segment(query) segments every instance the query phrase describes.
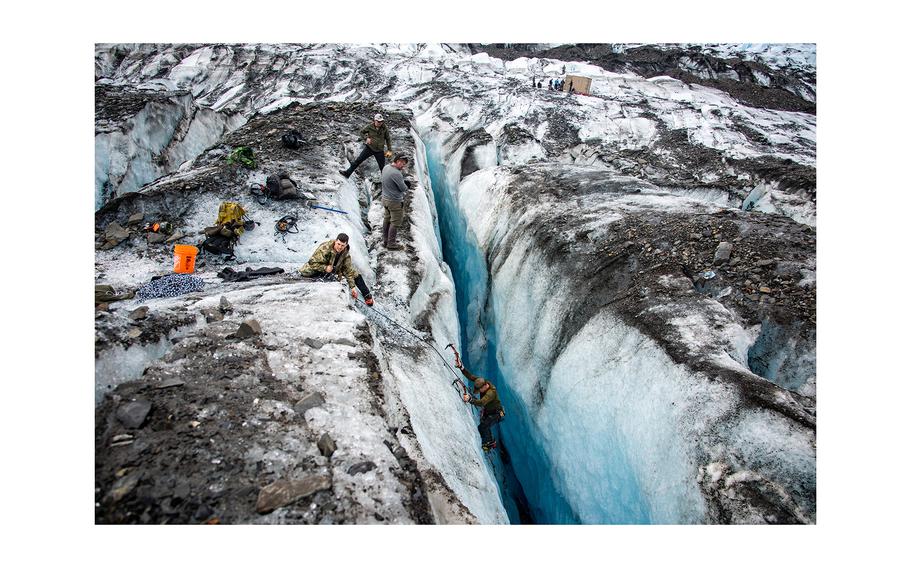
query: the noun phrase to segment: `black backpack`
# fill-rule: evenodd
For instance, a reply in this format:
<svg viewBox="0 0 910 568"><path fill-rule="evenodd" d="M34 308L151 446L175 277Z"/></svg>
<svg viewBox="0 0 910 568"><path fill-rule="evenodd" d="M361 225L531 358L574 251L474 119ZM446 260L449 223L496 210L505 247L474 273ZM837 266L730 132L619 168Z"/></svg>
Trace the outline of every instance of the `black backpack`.
<svg viewBox="0 0 910 568"><path fill-rule="evenodd" d="M297 197L297 183L293 180L285 173L283 172L276 175L267 176L266 184L262 191L265 196L274 199L289 199ZM285 180L290 183L281 183Z"/></svg>
<svg viewBox="0 0 910 568"><path fill-rule="evenodd" d="M299 149L303 140L303 135L297 130L290 130L283 135L281 139L283 146L290 149Z"/></svg>
<svg viewBox="0 0 910 568"><path fill-rule="evenodd" d="M220 234L216 234L206 238L201 246L205 251L216 254L231 256L233 256L236 239L227 237Z"/></svg>

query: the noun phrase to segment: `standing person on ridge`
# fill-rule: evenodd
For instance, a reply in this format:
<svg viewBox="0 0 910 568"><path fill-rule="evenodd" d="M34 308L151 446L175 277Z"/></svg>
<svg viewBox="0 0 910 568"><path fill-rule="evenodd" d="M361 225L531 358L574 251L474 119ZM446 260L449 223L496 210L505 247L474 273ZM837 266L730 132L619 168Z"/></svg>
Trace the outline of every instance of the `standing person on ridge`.
<svg viewBox="0 0 910 568"><path fill-rule="evenodd" d="M373 306L373 298L361 275L354 269L349 252L349 236L344 233L339 233L336 239L325 241L317 247L307 264L299 269L300 274L309 278L339 278L344 277L348 282L351 292L351 296L356 300L358 288L363 293L365 302L369 306Z"/></svg>
<svg viewBox="0 0 910 568"><path fill-rule="evenodd" d="M388 127L384 123L384 119L382 115L377 113L372 122L361 129L360 133L364 140L365 145L359 156L357 157L347 170L337 170L340 174L347 178L360 166L360 164L371 156L375 156L380 172L385 167L385 157L391 157L392 153L392 146ZM383 155L383 148L387 146L388 150Z"/></svg>
<svg viewBox="0 0 910 568"><path fill-rule="evenodd" d="M403 176L402 171L408 163L408 157L402 154L398 154L394 158L393 162L383 168L381 177L382 195L382 204L384 209L383 226L383 244L386 249L393 250L399 250L403 247L396 242L397 233L401 226L404 219L404 199L408 186Z"/></svg>
<svg viewBox="0 0 910 568"><path fill-rule="evenodd" d="M465 377L472 381L474 385L474 391L480 393L480 398L474 398L468 394L463 394L463 400L475 406L481 407L481 415L478 427L482 442L482 450L486 453L497 446L491 431L493 426L504 419L504 411L496 390L487 380L473 375L458 361L456 365Z"/></svg>

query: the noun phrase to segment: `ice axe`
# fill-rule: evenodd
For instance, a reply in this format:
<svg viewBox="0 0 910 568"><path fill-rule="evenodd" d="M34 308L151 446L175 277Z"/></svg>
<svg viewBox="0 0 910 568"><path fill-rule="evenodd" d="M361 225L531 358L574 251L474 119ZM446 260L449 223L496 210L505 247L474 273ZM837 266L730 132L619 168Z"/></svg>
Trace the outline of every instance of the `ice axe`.
<svg viewBox="0 0 910 568"><path fill-rule="evenodd" d="M459 353L458 352L452 343L450 343L446 346L446 350L447 349L451 348L453 352L455 357L456 367L460 367L462 366Z"/></svg>
<svg viewBox="0 0 910 568"><path fill-rule="evenodd" d="M456 377L452 382L453 387L455 388L459 395L463 398L464 396L469 394L467 388L464 384L460 378ZM451 343L446 346L446 350L447 349L451 348L455 356L456 363L456 367L461 367L461 363L460 356L458 352L452 343Z"/></svg>

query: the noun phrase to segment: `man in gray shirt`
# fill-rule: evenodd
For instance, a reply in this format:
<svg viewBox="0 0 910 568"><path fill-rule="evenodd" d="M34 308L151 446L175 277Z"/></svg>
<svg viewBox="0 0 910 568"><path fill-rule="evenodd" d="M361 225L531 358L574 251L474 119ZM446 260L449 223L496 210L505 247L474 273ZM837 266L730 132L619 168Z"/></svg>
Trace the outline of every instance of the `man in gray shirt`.
<svg viewBox="0 0 910 568"><path fill-rule="evenodd" d="M396 243L397 232L401 227L404 216L403 205L405 193L408 188L401 171L407 166L408 157L402 154L398 154L394 158L392 163L387 165L383 168L381 177L382 193L382 204L384 208L383 233L383 242L386 249L393 250L399 250L403 247Z"/></svg>

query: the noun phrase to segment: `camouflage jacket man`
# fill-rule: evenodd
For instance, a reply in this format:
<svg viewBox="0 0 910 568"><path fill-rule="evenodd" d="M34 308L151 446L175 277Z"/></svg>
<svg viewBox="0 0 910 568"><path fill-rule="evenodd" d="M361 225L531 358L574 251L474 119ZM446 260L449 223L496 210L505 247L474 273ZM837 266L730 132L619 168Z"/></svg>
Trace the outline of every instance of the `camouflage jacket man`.
<svg viewBox="0 0 910 568"><path fill-rule="evenodd" d="M325 266L330 265L333 267L332 274L340 275L347 279L349 286L353 289L355 286L355 280L360 274L354 269L349 252L349 247L347 247L340 253L336 253L334 249L335 239L331 239L319 245L308 262L300 271L314 273L325 273Z"/></svg>

